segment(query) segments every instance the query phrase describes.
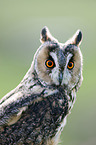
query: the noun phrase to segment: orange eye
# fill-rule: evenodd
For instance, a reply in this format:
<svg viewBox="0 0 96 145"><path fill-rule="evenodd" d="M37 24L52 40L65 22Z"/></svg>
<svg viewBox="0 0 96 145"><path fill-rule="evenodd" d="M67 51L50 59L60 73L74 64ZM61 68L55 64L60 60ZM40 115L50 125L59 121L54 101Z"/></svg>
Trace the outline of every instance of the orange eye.
<svg viewBox="0 0 96 145"><path fill-rule="evenodd" d="M48 68L52 68L54 66L54 62L51 60L46 60L45 64Z"/></svg>
<svg viewBox="0 0 96 145"><path fill-rule="evenodd" d="M67 68L71 70L74 66L74 63L73 62L69 62Z"/></svg>

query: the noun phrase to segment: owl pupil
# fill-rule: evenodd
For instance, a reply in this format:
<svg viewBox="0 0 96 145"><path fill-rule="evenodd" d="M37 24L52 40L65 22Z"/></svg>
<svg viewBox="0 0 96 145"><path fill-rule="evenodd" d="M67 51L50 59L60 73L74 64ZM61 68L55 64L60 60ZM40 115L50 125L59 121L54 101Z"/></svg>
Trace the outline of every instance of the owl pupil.
<svg viewBox="0 0 96 145"><path fill-rule="evenodd" d="M48 62L48 65L51 66L52 64L52 62Z"/></svg>
<svg viewBox="0 0 96 145"><path fill-rule="evenodd" d="M72 67L72 63L69 63L69 67Z"/></svg>

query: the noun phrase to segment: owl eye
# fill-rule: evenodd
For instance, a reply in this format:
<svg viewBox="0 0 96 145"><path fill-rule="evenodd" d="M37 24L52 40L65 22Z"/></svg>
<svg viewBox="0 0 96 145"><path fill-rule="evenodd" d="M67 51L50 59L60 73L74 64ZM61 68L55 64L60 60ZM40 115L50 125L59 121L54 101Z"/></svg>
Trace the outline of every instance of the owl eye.
<svg viewBox="0 0 96 145"><path fill-rule="evenodd" d="M45 65L49 68L53 68L54 66L54 62L51 60L46 60Z"/></svg>
<svg viewBox="0 0 96 145"><path fill-rule="evenodd" d="M71 70L74 66L74 63L73 62L69 62L67 68Z"/></svg>

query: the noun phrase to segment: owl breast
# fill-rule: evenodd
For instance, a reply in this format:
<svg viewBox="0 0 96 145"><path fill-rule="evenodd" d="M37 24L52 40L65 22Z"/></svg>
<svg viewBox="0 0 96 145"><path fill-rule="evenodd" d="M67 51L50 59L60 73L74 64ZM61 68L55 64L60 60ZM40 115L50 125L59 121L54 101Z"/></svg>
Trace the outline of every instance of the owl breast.
<svg viewBox="0 0 96 145"><path fill-rule="evenodd" d="M49 94L44 98L40 101L35 102L33 105L29 105L29 106L25 112L23 113L21 118L16 122L12 125L7 127L7 125L1 135L1 138L3 138L2 143L9 144L13 134L15 137L16 135L17 140L14 140L15 139L14 137L12 142L14 142L16 141L16 143L21 144L22 142L26 144L28 143L28 144L32 143L35 145L39 144L46 145L49 141L54 143L53 145L57 144L57 140L63 127L64 127L64 118L67 116L68 112L68 102L66 94L63 90L64 89L57 89L57 91L50 95ZM25 101L31 100L33 96L32 95ZM46 91L42 91L42 96L44 96ZM10 134L8 138L7 140L7 137L8 134ZM39 94L38 97L40 97ZM14 104L15 106L17 105L15 104ZM6 129L6 133L5 131ZM17 133L18 131L18 135ZM9 138L9 142L8 140ZM22 101L23 103L23 100ZM12 134L11 133L12 131Z"/></svg>

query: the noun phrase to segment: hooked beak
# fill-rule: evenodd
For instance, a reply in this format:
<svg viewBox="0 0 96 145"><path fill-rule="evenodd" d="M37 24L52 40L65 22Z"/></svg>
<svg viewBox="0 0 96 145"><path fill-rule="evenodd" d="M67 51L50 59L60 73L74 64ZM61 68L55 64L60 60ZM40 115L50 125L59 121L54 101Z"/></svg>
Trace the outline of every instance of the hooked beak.
<svg viewBox="0 0 96 145"><path fill-rule="evenodd" d="M61 85L63 77L63 73L61 71L59 74L59 85Z"/></svg>

